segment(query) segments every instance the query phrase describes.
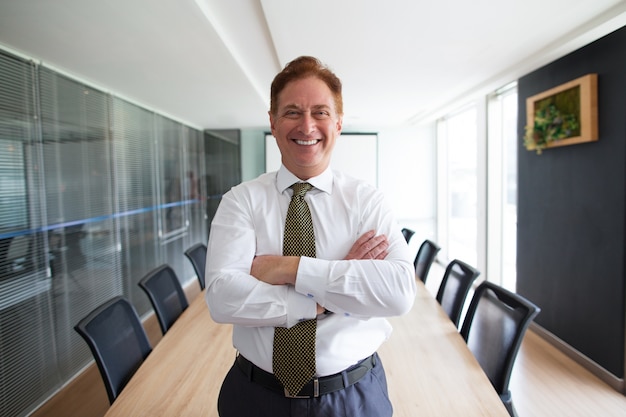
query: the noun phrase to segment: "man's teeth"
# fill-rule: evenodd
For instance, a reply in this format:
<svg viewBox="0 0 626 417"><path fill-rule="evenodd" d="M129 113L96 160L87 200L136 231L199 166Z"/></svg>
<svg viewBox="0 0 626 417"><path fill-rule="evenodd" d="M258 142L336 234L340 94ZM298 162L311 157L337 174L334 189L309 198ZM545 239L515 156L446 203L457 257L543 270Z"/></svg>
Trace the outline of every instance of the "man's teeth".
<svg viewBox="0 0 626 417"><path fill-rule="evenodd" d="M317 143L317 140L307 140L309 141L301 140L296 140L296 143L300 145L313 145Z"/></svg>

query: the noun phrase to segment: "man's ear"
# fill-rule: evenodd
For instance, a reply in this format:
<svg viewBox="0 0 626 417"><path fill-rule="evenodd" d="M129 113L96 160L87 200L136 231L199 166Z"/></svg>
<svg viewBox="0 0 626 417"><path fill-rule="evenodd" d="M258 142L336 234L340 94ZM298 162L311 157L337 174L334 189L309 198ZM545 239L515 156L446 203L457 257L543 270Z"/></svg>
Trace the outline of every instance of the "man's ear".
<svg viewBox="0 0 626 417"><path fill-rule="evenodd" d="M268 113L270 124L271 133L275 136L274 134L275 126L274 127L275 120L271 112L272 111L268 111Z"/></svg>
<svg viewBox="0 0 626 417"><path fill-rule="evenodd" d="M339 115L336 124L336 128L338 133L340 134L342 130L343 116L344 115Z"/></svg>

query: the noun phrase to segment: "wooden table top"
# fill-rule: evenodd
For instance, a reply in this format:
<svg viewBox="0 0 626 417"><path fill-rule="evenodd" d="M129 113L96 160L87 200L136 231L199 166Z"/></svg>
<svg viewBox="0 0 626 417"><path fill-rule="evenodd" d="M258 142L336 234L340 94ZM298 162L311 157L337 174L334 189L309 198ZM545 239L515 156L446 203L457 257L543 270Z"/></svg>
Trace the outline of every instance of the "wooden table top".
<svg viewBox="0 0 626 417"><path fill-rule="evenodd" d="M480 416L508 417L507 412L492 386L455 327L434 298L418 279L418 293L413 309L406 315L389 319L394 328L391 338L378 350L387 374L390 396L396 417L432 416L436 417L461 415L465 417ZM232 326L213 323L201 292L161 340L107 412L105 417L117 417L198 416L217 417L217 399L224 376L233 364L236 352L232 345Z"/></svg>

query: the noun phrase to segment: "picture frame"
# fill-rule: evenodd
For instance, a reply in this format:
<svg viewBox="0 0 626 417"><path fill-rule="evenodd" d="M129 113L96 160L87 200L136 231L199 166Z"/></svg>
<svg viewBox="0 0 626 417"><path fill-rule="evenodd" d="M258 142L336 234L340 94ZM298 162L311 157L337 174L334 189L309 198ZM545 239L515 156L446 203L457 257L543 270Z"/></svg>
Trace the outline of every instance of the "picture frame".
<svg viewBox="0 0 626 417"><path fill-rule="evenodd" d="M524 143L527 150L533 150L540 154L543 149L596 141L598 140L598 112L597 89L597 74L591 73L527 98L526 103L527 122Z"/></svg>

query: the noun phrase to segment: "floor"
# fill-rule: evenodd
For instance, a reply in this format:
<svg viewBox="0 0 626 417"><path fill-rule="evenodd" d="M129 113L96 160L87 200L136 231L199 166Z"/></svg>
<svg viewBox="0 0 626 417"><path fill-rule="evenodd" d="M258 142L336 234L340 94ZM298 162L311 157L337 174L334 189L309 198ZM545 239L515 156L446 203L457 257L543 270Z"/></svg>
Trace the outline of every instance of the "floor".
<svg viewBox="0 0 626 417"><path fill-rule="evenodd" d="M526 334L513 369L510 386L518 417L626 417L626 396L611 387L534 332L529 330ZM435 295L445 268L437 264L433 264L426 286L433 295Z"/></svg>

